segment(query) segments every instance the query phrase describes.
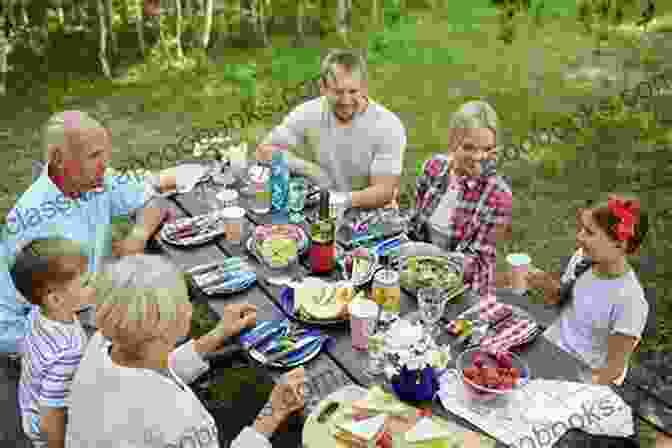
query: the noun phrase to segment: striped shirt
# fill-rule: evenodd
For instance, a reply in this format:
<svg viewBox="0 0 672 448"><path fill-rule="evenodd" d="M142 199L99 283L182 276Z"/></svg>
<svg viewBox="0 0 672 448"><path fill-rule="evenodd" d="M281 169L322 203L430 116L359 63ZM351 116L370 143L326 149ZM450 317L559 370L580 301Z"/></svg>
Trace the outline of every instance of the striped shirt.
<svg viewBox="0 0 672 448"><path fill-rule="evenodd" d="M22 362L22 369L18 392L19 404L24 432L33 443L34 447L46 446L46 439L40 428L41 409L45 407L56 408L68 407L68 402L70 386L83 355L87 340L86 334L77 318L71 324L47 319L36 306L31 313L29 319L29 333L24 341L25 352Z"/></svg>

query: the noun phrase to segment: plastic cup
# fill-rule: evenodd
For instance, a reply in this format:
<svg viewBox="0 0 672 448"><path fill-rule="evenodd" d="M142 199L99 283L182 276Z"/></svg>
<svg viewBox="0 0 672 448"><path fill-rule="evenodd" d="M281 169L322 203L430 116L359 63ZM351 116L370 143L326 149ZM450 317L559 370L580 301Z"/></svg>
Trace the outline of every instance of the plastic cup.
<svg viewBox="0 0 672 448"><path fill-rule="evenodd" d="M219 192L216 196L217 200L222 204L223 208L234 207L238 207L238 201L239 195L237 191L230 189L226 189Z"/></svg>
<svg viewBox="0 0 672 448"><path fill-rule="evenodd" d="M378 313L378 305L374 302L370 300L357 300L350 303L350 320L352 343L352 347L359 350L364 350L368 349L368 339L374 329Z"/></svg>
<svg viewBox="0 0 672 448"><path fill-rule="evenodd" d="M222 210L222 218L224 223L225 235L226 240L232 244L240 244L242 240L243 232L244 234L245 210L240 207L227 207Z"/></svg>
<svg viewBox="0 0 672 448"><path fill-rule="evenodd" d="M520 295L524 294L527 290L527 275L529 271L531 263L531 259L527 254L519 253L514 254L509 254L506 259L510 266L512 281L512 288L514 293Z"/></svg>

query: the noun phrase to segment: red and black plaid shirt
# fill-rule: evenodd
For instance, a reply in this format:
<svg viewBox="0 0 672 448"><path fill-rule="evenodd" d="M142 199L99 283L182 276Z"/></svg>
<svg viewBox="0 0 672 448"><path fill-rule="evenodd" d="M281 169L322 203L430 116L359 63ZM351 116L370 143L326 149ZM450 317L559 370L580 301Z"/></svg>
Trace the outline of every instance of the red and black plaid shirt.
<svg viewBox="0 0 672 448"><path fill-rule="evenodd" d="M507 183L495 173L477 177L458 177L450 176L449 159L446 155L438 154L426 161L421 174L416 181L416 201L410 225L410 236L427 241L429 239L428 222L449 186L458 190L457 206L442 228L442 233L447 241L445 250L465 253L464 279L466 287L481 296L494 296L495 290L494 282L496 257L496 225L510 226L512 217L512 192Z"/></svg>

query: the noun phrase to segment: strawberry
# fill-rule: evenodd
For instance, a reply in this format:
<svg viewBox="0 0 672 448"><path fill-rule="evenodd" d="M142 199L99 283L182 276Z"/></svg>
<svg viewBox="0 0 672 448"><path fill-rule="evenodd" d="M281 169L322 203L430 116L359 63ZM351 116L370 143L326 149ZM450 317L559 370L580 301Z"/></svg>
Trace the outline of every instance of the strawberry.
<svg viewBox="0 0 672 448"><path fill-rule="evenodd" d="M464 369L463 373L465 377L473 381L473 380L479 373L479 369L476 367L469 367Z"/></svg>
<svg viewBox="0 0 672 448"><path fill-rule="evenodd" d="M511 355L508 353L498 353L496 357L499 367L508 368L510 368L509 369L513 367L513 362Z"/></svg>
<svg viewBox="0 0 672 448"><path fill-rule="evenodd" d="M513 367L509 369L510 375L511 376L516 380L520 378L521 376L521 374L520 369Z"/></svg>
<svg viewBox="0 0 672 448"><path fill-rule="evenodd" d="M481 353L479 352L474 355L473 361L473 365L478 368L483 368L485 364L484 360Z"/></svg>

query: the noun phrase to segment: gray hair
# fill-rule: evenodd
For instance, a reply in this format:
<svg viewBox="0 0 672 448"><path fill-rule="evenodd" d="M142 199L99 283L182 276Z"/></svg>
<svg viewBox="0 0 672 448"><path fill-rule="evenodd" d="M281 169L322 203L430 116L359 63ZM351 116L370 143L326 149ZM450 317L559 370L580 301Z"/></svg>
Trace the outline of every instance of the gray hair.
<svg viewBox="0 0 672 448"><path fill-rule="evenodd" d="M489 128L494 132L496 145L498 140L499 120L496 112L490 104L484 101L470 101L465 103L452 115L449 126L449 131L451 135L451 146L455 142L456 134L455 130L466 129L470 129Z"/></svg>
<svg viewBox="0 0 672 448"><path fill-rule="evenodd" d="M73 110L59 112L52 115L42 129L42 143L44 158L45 162L49 163L53 156L53 147L68 148L68 133L74 130L78 130L97 129L104 128L100 123L85 112Z"/></svg>
<svg viewBox="0 0 672 448"><path fill-rule="evenodd" d="M177 306L189 302L188 290L183 273L173 264L160 256L155 255L138 254L124 257L119 260L104 266L94 282L97 289L96 297L98 305L107 304L115 305L124 303L129 306L128 317L132 319L143 319L149 305L158 305L161 320L168 319L174 321L177 317Z"/></svg>
<svg viewBox="0 0 672 448"><path fill-rule="evenodd" d="M356 51L344 49L337 49L332 51L323 59L321 66L321 79L326 83L328 77L334 78L334 66L337 65L343 66L349 73L357 73L362 81L367 81L368 76L366 59Z"/></svg>

